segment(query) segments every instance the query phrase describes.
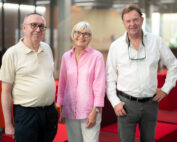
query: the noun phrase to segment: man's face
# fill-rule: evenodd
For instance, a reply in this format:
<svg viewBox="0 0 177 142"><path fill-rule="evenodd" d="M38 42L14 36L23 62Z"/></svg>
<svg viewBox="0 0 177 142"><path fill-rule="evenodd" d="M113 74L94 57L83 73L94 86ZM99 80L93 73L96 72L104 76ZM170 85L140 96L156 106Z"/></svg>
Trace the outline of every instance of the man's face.
<svg viewBox="0 0 177 142"><path fill-rule="evenodd" d="M127 31L129 36L136 36L140 34L141 32L143 21L144 20L142 16L141 18L139 14L136 10L134 10L130 11L130 12L123 15L123 23Z"/></svg>
<svg viewBox="0 0 177 142"><path fill-rule="evenodd" d="M38 43L43 39L45 31L45 26L44 21L40 15L34 14L32 15L30 15L25 22L22 27L22 28L24 32L25 38L30 42L34 43Z"/></svg>

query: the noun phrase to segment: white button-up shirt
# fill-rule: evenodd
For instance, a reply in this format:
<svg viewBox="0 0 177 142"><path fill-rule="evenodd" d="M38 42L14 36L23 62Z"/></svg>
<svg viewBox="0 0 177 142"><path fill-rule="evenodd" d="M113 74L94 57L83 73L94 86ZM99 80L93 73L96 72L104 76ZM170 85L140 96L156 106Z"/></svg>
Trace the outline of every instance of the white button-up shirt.
<svg viewBox="0 0 177 142"><path fill-rule="evenodd" d="M155 94L157 87L157 76L158 64L160 60L168 69L166 80L162 88L163 91L168 94L171 89L175 86L177 78L177 60L171 51L160 37L149 33L143 32L143 41L140 46L139 50L137 50L133 47L131 42L129 48L128 46L127 33L126 33L111 44L108 55L107 60L107 95L113 107L119 103L120 103L120 99L118 97L116 93L116 89L123 92L135 97L151 97ZM138 60L131 60L133 59L140 59Z"/></svg>

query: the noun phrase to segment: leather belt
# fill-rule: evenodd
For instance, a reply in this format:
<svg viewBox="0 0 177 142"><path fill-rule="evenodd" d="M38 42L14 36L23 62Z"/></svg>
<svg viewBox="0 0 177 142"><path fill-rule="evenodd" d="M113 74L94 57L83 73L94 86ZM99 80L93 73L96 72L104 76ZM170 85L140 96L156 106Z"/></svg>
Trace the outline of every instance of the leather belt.
<svg viewBox="0 0 177 142"><path fill-rule="evenodd" d="M20 105L12 105L15 107L22 107L28 109L32 109L41 110L45 110L50 108L54 106L54 103L50 104L52 105L47 106L33 107L24 107Z"/></svg>
<svg viewBox="0 0 177 142"><path fill-rule="evenodd" d="M143 103L149 101L151 101L155 95L153 97L139 98L131 96L121 91L119 91L119 94L117 94L132 101L135 101Z"/></svg>
<svg viewBox="0 0 177 142"><path fill-rule="evenodd" d="M43 110L50 108L54 106L54 102L52 105L47 106L35 107L33 108L40 110L40 109Z"/></svg>

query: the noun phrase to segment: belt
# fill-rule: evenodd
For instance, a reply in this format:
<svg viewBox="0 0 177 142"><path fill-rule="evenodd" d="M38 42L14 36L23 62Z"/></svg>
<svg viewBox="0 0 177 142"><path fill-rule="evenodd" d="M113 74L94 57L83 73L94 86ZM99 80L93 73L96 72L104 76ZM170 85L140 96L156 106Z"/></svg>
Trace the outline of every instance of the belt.
<svg viewBox="0 0 177 142"><path fill-rule="evenodd" d="M44 110L50 108L54 106L54 102L52 105L47 106L35 107L33 108L38 109Z"/></svg>
<svg viewBox="0 0 177 142"><path fill-rule="evenodd" d="M143 103L149 101L151 101L155 95L153 97L139 98L131 96L123 92L119 91L119 95L132 101L142 102Z"/></svg>
<svg viewBox="0 0 177 142"><path fill-rule="evenodd" d="M52 105L46 106L42 106L38 107L40 106L36 107L24 107L20 105L12 105L15 107L19 107L27 109L32 109L41 110L45 110L50 108L54 106L54 103L50 104Z"/></svg>

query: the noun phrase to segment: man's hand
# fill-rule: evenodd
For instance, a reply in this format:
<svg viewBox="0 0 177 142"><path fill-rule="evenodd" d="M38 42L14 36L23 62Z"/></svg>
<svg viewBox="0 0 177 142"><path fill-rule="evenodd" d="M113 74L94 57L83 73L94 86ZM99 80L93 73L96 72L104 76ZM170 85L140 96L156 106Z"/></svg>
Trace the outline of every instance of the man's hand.
<svg viewBox="0 0 177 142"><path fill-rule="evenodd" d="M4 115L5 127L5 133L10 136L12 136L13 139L14 137L15 131L13 126L12 115L12 101L13 103L12 99L13 101L12 94L13 84L8 83L4 82L2 82L2 86L1 99L3 114Z"/></svg>
<svg viewBox="0 0 177 142"><path fill-rule="evenodd" d="M121 102L115 106L114 109L116 115L119 116L123 116L127 115L125 110L123 106L126 104L123 102Z"/></svg>
<svg viewBox="0 0 177 142"><path fill-rule="evenodd" d="M5 134L9 136L12 136L13 140L14 138L15 131L13 125L14 124L8 124L10 125L6 125L5 130Z"/></svg>
<svg viewBox="0 0 177 142"><path fill-rule="evenodd" d="M88 128L92 127L96 124L96 120L97 112L93 109L89 115L86 121L86 128Z"/></svg>
<svg viewBox="0 0 177 142"><path fill-rule="evenodd" d="M159 88L156 89L156 94L154 98L153 97L153 101L155 101L160 102L167 94L164 92Z"/></svg>

